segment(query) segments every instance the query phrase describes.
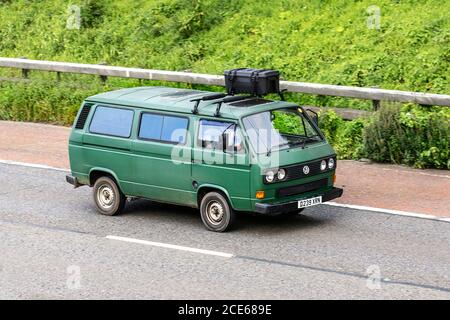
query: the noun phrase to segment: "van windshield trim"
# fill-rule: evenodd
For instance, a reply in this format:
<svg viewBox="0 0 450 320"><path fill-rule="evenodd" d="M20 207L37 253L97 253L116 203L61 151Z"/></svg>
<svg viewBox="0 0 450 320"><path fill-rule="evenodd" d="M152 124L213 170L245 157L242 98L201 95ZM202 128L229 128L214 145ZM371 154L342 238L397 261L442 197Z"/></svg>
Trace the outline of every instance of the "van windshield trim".
<svg viewBox="0 0 450 320"><path fill-rule="evenodd" d="M320 130L311 120L304 109L298 106L284 106L279 108L266 110L247 115L242 118L243 125L247 137L257 154L265 154L269 155L273 151L278 151L296 148L300 147L304 148L307 144L322 142L324 141L324 136ZM274 124L274 112L286 112L293 115L297 115L301 120L297 125L303 128L303 134L298 134L291 132L283 132L277 129Z"/></svg>

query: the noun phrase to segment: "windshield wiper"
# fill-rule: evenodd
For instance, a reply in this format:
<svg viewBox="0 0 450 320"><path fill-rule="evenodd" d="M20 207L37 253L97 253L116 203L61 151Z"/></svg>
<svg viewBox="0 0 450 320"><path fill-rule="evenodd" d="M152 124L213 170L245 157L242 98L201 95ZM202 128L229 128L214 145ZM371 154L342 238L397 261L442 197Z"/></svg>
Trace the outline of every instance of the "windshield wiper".
<svg viewBox="0 0 450 320"><path fill-rule="evenodd" d="M291 143L292 146L296 146L301 144L303 149L305 148L306 142L319 141L321 141L317 139L318 135L314 135L316 136L307 137L303 137L296 141Z"/></svg>

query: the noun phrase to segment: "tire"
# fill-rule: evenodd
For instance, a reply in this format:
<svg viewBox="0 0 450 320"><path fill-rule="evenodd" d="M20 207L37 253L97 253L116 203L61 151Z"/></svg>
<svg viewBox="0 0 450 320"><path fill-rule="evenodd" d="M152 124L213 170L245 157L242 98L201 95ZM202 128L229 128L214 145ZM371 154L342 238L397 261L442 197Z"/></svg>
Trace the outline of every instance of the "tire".
<svg viewBox="0 0 450 320"><path fill-rule="evenodd" d="M220 232L224 232L230 230L235 220L235 215L234 211L229 204L226 198L221 194L217 192L208 192L202 199L200 205L200 212L203 223L206 228L211 231Z"/></svg>
<svg viewBox="0 0 450 320"><path fill-rule="evenodd" d="M126 201L126 197L120 190L117 184L114 180L107 176L103 176L96 180L93 189L93 196L98 212L104 215L111 216L115 215L121 212L125 205Z"/></svg>

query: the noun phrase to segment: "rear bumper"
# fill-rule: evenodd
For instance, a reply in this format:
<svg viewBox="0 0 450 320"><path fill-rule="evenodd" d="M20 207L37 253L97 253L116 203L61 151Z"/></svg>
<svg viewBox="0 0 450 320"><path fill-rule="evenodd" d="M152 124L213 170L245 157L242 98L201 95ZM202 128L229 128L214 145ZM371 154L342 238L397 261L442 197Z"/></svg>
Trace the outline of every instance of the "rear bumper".
<svg viewBox="0 0 450 320"><path fill-rule="evenodd" d="M262 214L273 214L289 212L293 212L298 210L298 200L302 200L300 199L297 200L283 203L272 204L266 203L257 203L255 206L255 212ZM315 196L322 196L322 202L330 201L331 200L342 196L343 192L343 189L334 187L332 189L324 193Z"/></svg>
<svg viewBox="0 0 450 320"><path fill-rule="evenodd" d="M81 186L83 185L79 183L76 177L74 177L71 175L66 175L66 182L67 182L73 185L75 189L76 188Z"/></svg>

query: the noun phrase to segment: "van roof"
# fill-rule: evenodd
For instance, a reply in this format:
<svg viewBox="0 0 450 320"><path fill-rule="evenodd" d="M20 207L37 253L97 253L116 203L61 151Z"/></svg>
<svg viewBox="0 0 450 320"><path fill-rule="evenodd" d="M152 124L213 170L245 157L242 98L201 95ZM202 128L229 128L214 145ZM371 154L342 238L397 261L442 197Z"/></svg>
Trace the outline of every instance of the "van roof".
<svg viewBox="0 0 450 320"><path fill-rule="evenodd" d="M195 103L189 100L203 97L213 92L196 90L165 87L136 87L101 93L87 98L86 101L100 103L137 107L151 110L168 111L183 113L191 113ZM223 103L219 113L221 117L226 118L237 119L250 114L268 110L297 105L289 102L268 100L252 97L251 98L235 102ZM213 103L218 100L204 101L200 102L198 114L203 115L214 116L217 104Z"/></svg>

